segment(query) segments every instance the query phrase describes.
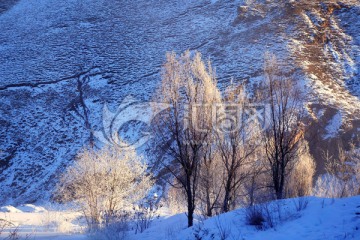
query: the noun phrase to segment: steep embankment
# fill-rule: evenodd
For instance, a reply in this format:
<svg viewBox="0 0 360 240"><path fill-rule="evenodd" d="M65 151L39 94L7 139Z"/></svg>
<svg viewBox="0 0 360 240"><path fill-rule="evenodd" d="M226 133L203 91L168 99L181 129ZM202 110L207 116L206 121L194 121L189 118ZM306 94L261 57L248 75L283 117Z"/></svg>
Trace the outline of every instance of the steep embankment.
<svg viewBox="0 0 360 240"><path fill-rule="evenodd" d="M360 83L359 68L360 45L359 20L360 6L358 1L254 1L249 4L238 7L238 17L236 23L241 25L255 22L260 19L268 19L271 15L270 26L262 23L257 34L260 37L262 32L270 32L274 34L283 36L287 49L285 66L290 67L289 73L295 72L292 77L296 79L296 69L301 69L301 80L310 100L308 106L309 116L308 129L306 137L309 142L310 149L318 164L318 171L322 173L324 164L323 153L328 151L332 155L337 156L337 145L348 147L348 143L352 141L357 142L358 135L360 111L359 90Z"/></svg>
<svg viewBox="0 0 360 240"><path fill-rule="evenodd" d="M304 71L307 81L307 85L312 94L309 110L313 117L308 132L308 138L313 155L318 161L318 170L323 171L323 153L327 151L334 156L338 155L337 145L348 147L350 142L357 142L360 124L359 118L360 114L359 88L360 84L359 65L360 46L359 37L359 19L360 7L358 1L339 1L335 3L331 1L317 1L310 3L293 3L289 11L296 15L294 23L296 31L291 35L290 50L295 59L297 64Z"/></svg>

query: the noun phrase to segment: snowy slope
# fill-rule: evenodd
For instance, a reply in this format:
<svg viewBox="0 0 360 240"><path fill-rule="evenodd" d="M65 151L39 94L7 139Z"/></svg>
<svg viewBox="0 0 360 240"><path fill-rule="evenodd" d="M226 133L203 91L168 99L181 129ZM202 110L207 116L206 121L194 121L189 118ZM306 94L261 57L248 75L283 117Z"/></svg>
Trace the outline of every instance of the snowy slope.
<svg viewBox="0 0 360 240"><path fill-rule="evenodd" d="M323 79L307 69L303 63L318 64L311 59L304 59L308 54L307 45L303 42L315 21L307 10L294 11L293 6L284 1L247 1L226 0L222 1L200 0L158 1L68 0L22 0L9 2L5 10L0 13L0 144L0 203L22 203L49 197L57 176L74 158L76 152L93 138L93 131L101 131L103 103L108 103L110 109L115 110L126 96L131 95L143 102L149 99L160 80L160 69L167 51L181 52L188 49L201 51L205 58L210 58L217 72L220 86L224 87L232 77L236 82L245 81L255 83L262 80L263 56L265 51L274 52L287 63L287 69L294 79L305 83L318 109L312 108L313 112L335 110L333 114L324 114L324 118L318 117L323 130L340 109L341 122L347 124L349 118L357 119L359 78L357 71L359 62L359 4L344 5L330 16L330 26L336 27L336 52L330 49L320 54L330 53L339 54L339 58L322 58L329 74L337 73L336 77ZM342 127L318 135L336 138ZM349 73L343 69L350 65ZM313 15L321 10L315 9Z"/></svg>
<svg viewBox="0 0 360 240"><path fill-rule="evenodd" d="M193 240L195 239L212 240L262 240L267 239L286 240L290 239L295 240L318 240L325 239L329 240L352 239L360 239L360 196L340 199L328 199L312 197L304 198L308 203L305 209L298 211L296 207L300 200L298 199L288 199L270 203L269 206L281 211L271 211L276 227L259 230L252 226L248 225L245 219L246 209L240 209L204 220L197 220L193 228L186 227L187 220L185 214L170 215L163 211L160 218L153 221L148 229L142 233L134 234L134 230L130 229L126 235L126 240ZM90 239L84 234L79 233L84 225L79 224L76 220L77 213L62 211L50 211L44 212L38 213L34 212L20 213L13 212L7 213L0 213L0 218L10 220L17 226L19 226L19 233L23 236L30 233L34 240L41 239ZM6 237L6 231L0 237Z"/></svg>
<svg viewBox="0 0 360 240"><path fill-rule="evenodd" d="M132 236L132 239L152 240L161 239L176 240L195 239L196 234L204 240L217 239L222 239L221 236L227 236L227 239L256 240L270 239L285 240L291 239L294 240L300 239L315 240L326 239L330 240L341 239L360 239L360 196L342 199L324 199L312 197L307 198L309 202L307 208L301 211L297 211L295 206L299 199L288 199L278 203L273 203L281 209L280 214L283 220L278 222L274 228L263 230L257 230L254 226L250 226L246 223L245 216L245 210L241 209L214 217L198 223L192 229L185 229L186 217L183 215L172 216L158 221L142 234ZM278 212L272 212L277 219Z"/></svg>

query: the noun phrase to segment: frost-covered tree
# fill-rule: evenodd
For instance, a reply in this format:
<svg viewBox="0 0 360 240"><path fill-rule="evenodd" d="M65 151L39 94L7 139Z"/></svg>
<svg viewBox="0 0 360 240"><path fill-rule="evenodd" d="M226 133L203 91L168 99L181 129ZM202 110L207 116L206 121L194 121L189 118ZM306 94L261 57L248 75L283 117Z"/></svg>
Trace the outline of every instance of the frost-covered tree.
<svg viewBox="0 0 360 240"><path fill-rule="evenodd" d="M215 213L219 213L221 209L221 205L223 200L224 194L224 185L223 181L224 173L224 168L221 159L220 153L218 149L216 144L212 146L208 146L206 153L204 154L200 173L198 201L200 210L203 215L210 217Z"/></svg>
<svg viewBox="0 0 360 240"><path fill-rule="evenodd" d="M223 101L223 107L224 115L222 118L224 125L218 123L222 131L217 132L217 146L222 164L223 178L218 180L223 180L224 195L221 208L223 212L227 212L235 207L242 189L246 182L250 180L253 170L258 169L253 165L255 159L253 156L259 144L258 140L260 139L260 127L257 120L249 121L253 116L245 116L245 112L250 111L249 101L244 86L230 86Z"/></svg>
<svg viewBox="0 0 360 240"><path fill-rule="evenodd" d="M193 225L193 215L196 207L196 203L201 166L204 154L207 150L208 144L211 140L212 130L212 107L214 103L221 101L220 93L216 86L216 81L215 74L210 64L205 64L201 58L200 53L196 52L192 55L190 51L187 51L178 57L175 53L168 53L166 57L166 61L163 67L162 83L158 91L156 92L155 101L168 104L169 108L161 113L154 121L154 127L157 144L165 155L160 160L161 164L169 171L176 180L177 186L183 189L187 203L187 214L189 227Z"/></svg>
<svg viewBox="0 0 360 240"><path fill-rule="evenodd" d="M96 230L99 226L110 224L121 210L142 199L146 194L152 185L151 177L147 172L147 167L141 160L134 149L130 148L106 147L100 150L86 149L79 153L75 162L66 171L61 178L56 194L61 197L61 200L68 202L74 202L79 208L86 218L90 230Z"/></svg>
<svg viewBox="0 0 360 240"><path fill-rule="evenodd" d="M304 98L296 84L292 79L287 78L285 73L282 70L275 56L271 54L266 54L265 59L265 81L260 95L265 103L269 104L267 122L268 126L264 132L264 145L268 167L272 181L272 187L275 193L276 199L281 199L285 197L284 190L285 184L291 170L296 161L299 152L300 144L304 134L304 128L301 122L304 112L304 108L303 104Z"/></svg>

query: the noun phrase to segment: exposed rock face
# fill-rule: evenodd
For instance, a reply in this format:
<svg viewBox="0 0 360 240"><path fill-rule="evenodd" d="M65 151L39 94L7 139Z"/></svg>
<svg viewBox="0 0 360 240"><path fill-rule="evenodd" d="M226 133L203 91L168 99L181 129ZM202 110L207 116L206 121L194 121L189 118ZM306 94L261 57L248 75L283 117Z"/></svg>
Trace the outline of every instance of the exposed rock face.
<svg viewBox="0 0 360 240"><path fill-rule="evenodd" d="M194 1L186 0L170 2L163 0L158 1L66 0L20 0L14 5L15 1L8 1L0 4L0 129L0 202L26 202L49 197L57 176L73 160L76 153L81 147L94 140L93 130L100 130L102 126L102 109L105 102L109 104L110 109L116 109L123 99L129 94L141 100L149 100L160 79L160 70L166 51L198 50L211 59L223 88L232 77L236 81L248 80L251 85L262 80L263 58L265 51L273 52L285 61L289 76L300 82L312 97L312 104L308 107L313 116L309 138L314 153L318 147L326 148L330 142L340 139L347 141L355 136L358 127L359 107L360 19L359 8L357 1L339 4L326 1L310 6L301 1L254 1L246 5L243 1ZM342 121L334 128L326 128L333 121Z"/></svg>

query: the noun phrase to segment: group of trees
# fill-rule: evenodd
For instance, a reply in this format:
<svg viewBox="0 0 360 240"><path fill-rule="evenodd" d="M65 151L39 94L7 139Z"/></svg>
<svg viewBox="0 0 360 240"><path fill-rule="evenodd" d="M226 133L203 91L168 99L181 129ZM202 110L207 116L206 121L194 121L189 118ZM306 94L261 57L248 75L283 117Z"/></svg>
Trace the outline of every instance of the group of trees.
<svg viewBox="0 0 360 240"><path fill-rule="evenodd" d="M156 94L155 100L171 106L154 119L154 128L156 143L163 154L159 161L171 175L170 185L183 194L187 208L188 226L193 226L193 213L200 208L207 217L219 212L226 212L233 209L240 204L252 204L271 198L281 199L290 194L308 194L312 185L312 177L314 173L314 164L311 156L305 154L307 147L303 137L305 129L301 121L303 117L303 96L293 81L285 77L275 57L270 54L266 55L264 72L265 80L255 93L249 94L243 85L232 85L222 94L218 88L214 71L209 63L205 64L198 52L192 53L188 51L179 56L174 53L168 53L166 62L163 68L162 83ZM297 191L287 191L290 181L297 182L301 178L302 182ZM263 119L257 118L257 107L263 112ZM306 156L303 164L301 156Z"/></svg>
<svg viewBox="0 0 360 240"><path fill-rule="evenodd" d="M247 92L244 84L232 84L223 92L218 89L215 73L210 62L206 63L202 60L200 53L188 51L179 56L174 53L168 53L163 69L162 82L155 95L155 101L170 106L161 112L153 117L154 148L159 154L159 162L168 173L166 178L170 185L167 198L174 197L173 204L185 209L187 213L188 226L192 226L195 212L199 212L206 216L230 211L239 206L249 206L273 199L311 194L315 165L304 139L303 110L303 97L296 84L283 73L274 55L267 54L265 60L264 81L253 93ZM128 209L139 209L135 215L140 219L137 229L145 229L154 214L154 205L141 203L154 183L153 177L134 148L122 148L113 146L97 150L91 148L83 150L78 156L76 161L64 173L57 190L58 199L76 203L83 213L91 230L96 230L103 226L108 226L122 218Z"/></svg>

